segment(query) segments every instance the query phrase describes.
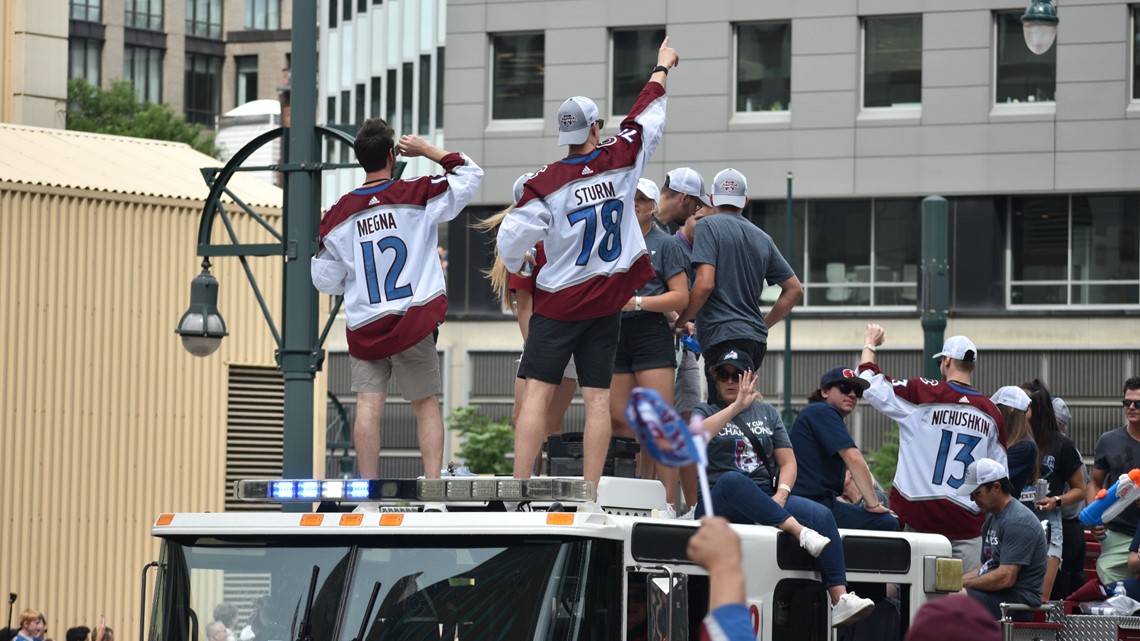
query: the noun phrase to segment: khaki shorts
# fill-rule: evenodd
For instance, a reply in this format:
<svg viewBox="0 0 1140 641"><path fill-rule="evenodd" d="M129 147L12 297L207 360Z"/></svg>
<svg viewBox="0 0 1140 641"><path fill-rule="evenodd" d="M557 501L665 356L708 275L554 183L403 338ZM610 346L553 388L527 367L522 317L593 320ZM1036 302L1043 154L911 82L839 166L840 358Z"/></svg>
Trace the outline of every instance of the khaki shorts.
<svg viewBox="0 0 1140 641"><path fill-rule="evenodd" d="M394 370L396 382L404 398L411 402L442 393L441 376L434 335L429 335L412 347L388 358L371 361L361 360L350 356L351 370L351 388L353 392L382 393L387 392Z"/></svg>

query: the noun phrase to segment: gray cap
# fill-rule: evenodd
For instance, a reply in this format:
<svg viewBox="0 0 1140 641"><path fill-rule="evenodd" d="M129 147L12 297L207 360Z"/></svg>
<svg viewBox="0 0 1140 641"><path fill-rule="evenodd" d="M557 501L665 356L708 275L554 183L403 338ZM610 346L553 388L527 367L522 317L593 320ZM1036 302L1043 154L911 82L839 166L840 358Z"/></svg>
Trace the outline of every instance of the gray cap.
<svg viewBox="0 0 1140 641"><path fill-rule="evenodd" d="M743 209L747 201L747 182L745 176L740 172L732 168L727 168L716 174L713 180L710 195L714 206L730 206Z"/></svg>
<svg viewBox="0 0 1140 641"><path fill-rule="evenodd" d="M598 118L598 109L596 105L591 99L581 96L575 96L566 100L559 109L557 119L559 130L559 145L575 145L585 143L589 136L590 127Z"/></svg>
<svg viewBox="0 0 1140 641"><path fill-rule="evenodd" d="M1071 422L1071 414L1067 405L1063 399L1054 395L1052 398L1052 403L1056 419L1062 429L1067 430Z"/></svg>
<svg viewBox="0 0 1140 641"><path fill-rule="evenodd" d="M688 167L679 167L667 173L663 187L679 193L687 194L695 198L704 206L711 206L711 202L705 190L702 176L694 170Z"/></svg>
<svg viewBox="0 0 1140 641"><path fill-rule="evenodd" d="M518 177L514 183L512 189L513 198L515 203L517 203L521 200L523 193L523 189L526 182L536 174L528 172Z"/></svg>

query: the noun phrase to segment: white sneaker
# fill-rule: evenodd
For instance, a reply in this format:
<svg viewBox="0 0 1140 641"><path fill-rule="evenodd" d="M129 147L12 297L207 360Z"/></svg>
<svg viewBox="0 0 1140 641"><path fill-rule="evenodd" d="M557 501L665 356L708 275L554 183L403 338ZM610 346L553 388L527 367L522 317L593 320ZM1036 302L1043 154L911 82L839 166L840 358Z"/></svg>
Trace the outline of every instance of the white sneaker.
<svg viewBox="0 0 1140 641"><path fill-rule="evenodd" d="M875 605L872 600L859 597L854 592L849 592L842 595L832 609L832 627L837 628L853 624L869 615L874 611Z"/></svg>
<svg viewBox="0 0 1140 641"><path fill-rule="evenodd" d="M696 506L694 505L689 511L679 517L677 517L681 520L694 520L695 518Z"/></svg>
<svg viewBox="0 0 1140 641"><path fill-rule="evenodd" d="M677 515L673 506L671 505L666 505L665 509L658 512L659 517L665 519L676 519Z"/></svg>
<svg viewBox="0 0 1140 641"><path fill-rule="evenodd" d="M812 529L804 526L799 537L799 545L814 557L818 558L824 549L831 543L830 539L824 536Z"/></svg>
<svg viewBox="0 0 1140 641"><path fill-rule="evenodd" d="M422 512L426 513L429 512L448 512L447 508L445 504L441 502L425 502L423 507Z"/></svg>

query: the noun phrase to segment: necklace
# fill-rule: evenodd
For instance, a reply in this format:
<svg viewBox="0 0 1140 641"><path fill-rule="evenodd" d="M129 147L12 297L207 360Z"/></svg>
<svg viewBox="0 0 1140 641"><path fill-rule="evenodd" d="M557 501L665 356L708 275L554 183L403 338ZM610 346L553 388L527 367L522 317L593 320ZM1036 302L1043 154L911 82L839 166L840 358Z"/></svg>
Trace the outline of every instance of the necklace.
<svg viewBox="0 0 1140 641"><path fill-rule="evenodd" d="M362 186L366 186L374 184L378 184L390 181L390 178L380 178L369 181L365 181Z"/></svg>

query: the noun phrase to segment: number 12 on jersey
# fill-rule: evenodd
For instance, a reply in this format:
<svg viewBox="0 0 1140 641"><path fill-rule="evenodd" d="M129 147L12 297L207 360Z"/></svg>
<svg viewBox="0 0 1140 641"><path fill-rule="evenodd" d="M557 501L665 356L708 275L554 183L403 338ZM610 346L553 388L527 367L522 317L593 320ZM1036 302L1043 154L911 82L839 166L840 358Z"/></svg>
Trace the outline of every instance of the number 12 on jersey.
<svg viewBox="0 0 1140 641"><path fill-rule="evenodd" d="M622 248L621 227L624 205L621 200L611 199L600 204L600 213L601 223L604 230L597 249L598 256L605 262L613 262L621 256ZM567 216L570 226L585 223L582 250L574 263L582 267L587 264L593 251L597 233L599 206L593 205L570 212Z"/></svg>
<svg viewBox="0 0 1140 641"><path fill-rule="evenodd" d="M967 468L974 462L973 451L980 441L981 437L965 434L957 434L956 440L954 431L943 429L933 474L932 483L938 485L946 484L955 489L959 488L964 482ZM948 479L945 478L947 462L953 444L960 446L953 460L963 463L962 477L952 476Z"/></svg>
<svg viewBox="0 0 1140 641"><path fill-rule="evenodd" d="M412 287L407 284L400 286L396 285L407 262L407 247L403 240L394 236L388 236L374 243L370 241L360 243L363 258L364 276L367 287L370 303L375 304L405 298L412 296ZM394 252L393 261L385 275L383 298L381 297L373 243L383 252L390 250Z"/></svg>

